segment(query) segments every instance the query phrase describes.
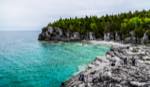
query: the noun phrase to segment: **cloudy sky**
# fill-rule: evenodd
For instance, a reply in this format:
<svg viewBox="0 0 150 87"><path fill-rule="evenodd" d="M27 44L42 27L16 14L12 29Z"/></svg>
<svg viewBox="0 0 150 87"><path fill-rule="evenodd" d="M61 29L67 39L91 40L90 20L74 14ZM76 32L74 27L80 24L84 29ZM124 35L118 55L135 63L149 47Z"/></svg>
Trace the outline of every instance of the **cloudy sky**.
<svg viewBox="0 0 150 87"><path fill-rule="evenodd" d="M126 12L130 10L133 11L135 10L150 9L150 0L0 0L0 30L39 30L44 26L48 24L48 23L58 19L61 17L64 18L71 17L75 17L75 16L79 17L83 17L86 15L95 15L99 16L107 14L114 14L122 12Z"/></svg>

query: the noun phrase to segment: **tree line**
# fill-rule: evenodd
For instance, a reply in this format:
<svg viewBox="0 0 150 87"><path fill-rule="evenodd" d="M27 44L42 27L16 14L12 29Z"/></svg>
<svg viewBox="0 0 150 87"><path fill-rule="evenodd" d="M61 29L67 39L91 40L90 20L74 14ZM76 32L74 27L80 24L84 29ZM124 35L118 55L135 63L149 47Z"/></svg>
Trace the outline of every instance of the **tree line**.
<svg viewBox="0 0 150 87"><path fill-rule="evenodd" d="M46 28L43 29L43 30L49 27L49 26L54 27L58 27L64 30L68 30L74 32L79 32L80 34L84 34L88 32L94 32L97 39L98 38L102 38L104 35L104 33L109 33L107 32L113 33L117 32L121 34L123 40L126 37L130 36L130 33L128 32L134 32L135 37L139 38L143 37L144 33L146 32L150 39L150 10L144 10L142 11L138 11L123 13L112 15L107 15L99 17L97 16L88 16L81 18L76 18L78 17L72 18L66 18L64 19L60 18L59 20L52 22L54 23L49 23Z"/></svg>

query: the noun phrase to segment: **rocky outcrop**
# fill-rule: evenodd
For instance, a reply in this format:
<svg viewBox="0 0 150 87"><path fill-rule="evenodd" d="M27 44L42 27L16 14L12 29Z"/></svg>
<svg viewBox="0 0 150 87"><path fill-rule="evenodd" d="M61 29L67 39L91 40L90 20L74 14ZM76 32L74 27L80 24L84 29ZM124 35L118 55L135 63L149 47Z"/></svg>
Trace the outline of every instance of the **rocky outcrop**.
<svg viewBox="0 0 150 87"><path fill-rule="evenodd" d="M107 41L111 40L110 37L110 33L105 33L104 36L104 40Z"/></svg>
<svg viewBox="0 0 150 87"><path fill-rule="evenodd" d="M87 69L84 71L73 77L67 81L63 83L62 82L62 87L150 87L150 47L144 46L136 46L132 47L114 47L108 52L107 52L105 57L104 58L98 57L95 60L95 61L88 65Z"/></svg>
<svg viewBox="0 0 150 87"><path fill-rule="evenodd" d="M147 34L148 33L144 33L144 35L142 39L142 43L148 43L149 39L149 38Z"/></svg>
<svg viewBox="0 0 150 87"><path fill-rule="evenodd" d="M39 34L38 40L49 40L50 42L50 40L54 41L52 40L56 41L54 40L59 41L70 41L77 40L75 41L80 40L95 40L96 38L95 39L95 34L92 32L87 32L86 34L82 34L82 35L78 32L73 32L68 30L64 30L59 28L55 28L49 27L47 28Z"/></svg>
<svg viewBox="0 0 150 87"><path fill-rule="evenodd" d="M112 41L112 40L117 42L130 43L135 44L139 44L143 43L142 44L150 42L148 35L145 33L142 38L139 38L135 37L135 35L133 31L129 32L129 35L125 37L126 36L122 37L122 34L118 32L105 32L103 35L105 36L101 37L96 37L95 33L94 32L90 32L82 33L75 31L74 32L72 31L66 30L68 29L63 29L56 27L52 28L54 27L46 27L46 29L45 27L39 35L38 40L56 41L74 41L89 40L95 40L99 39L103 40L102 39L106 41Z"/></svg>

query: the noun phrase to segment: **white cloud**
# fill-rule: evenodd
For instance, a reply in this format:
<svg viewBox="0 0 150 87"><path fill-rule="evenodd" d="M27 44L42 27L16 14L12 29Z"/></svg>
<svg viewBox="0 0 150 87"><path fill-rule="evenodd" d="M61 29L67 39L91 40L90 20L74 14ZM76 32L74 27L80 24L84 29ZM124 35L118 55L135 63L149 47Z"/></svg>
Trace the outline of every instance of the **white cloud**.
<svg viewBox="0 0 150 87"><path fill-rule="evenodd" d="M96 15L100 16L100 15L117 13L132 10L136 10L149 9L150 7L150 0L1 0L0 3L0 30L1 30L5 28L19 28L19 29L24 27L31 28L38 28L39 29L45 25L49 22L60 18L61 17L72 17L77 16L79 17L87 15Z"/></svg>

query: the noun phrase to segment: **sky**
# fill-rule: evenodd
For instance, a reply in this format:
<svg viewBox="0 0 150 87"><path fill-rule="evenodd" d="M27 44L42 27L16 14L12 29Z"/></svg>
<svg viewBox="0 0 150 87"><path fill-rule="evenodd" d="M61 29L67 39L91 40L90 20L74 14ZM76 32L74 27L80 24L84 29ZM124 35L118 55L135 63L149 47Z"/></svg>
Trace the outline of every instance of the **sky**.
<svg viewBox="0 0 150 87"><path fill-rule="evenodd" d="M79 17L83 17L86 15L90 16L93 15L100 16L108 14L115 14L119 13L124 12L139 10L139 11L144 9L146 10L150 9L150 0L0 0L0 30L7 30L11 31L16 30L22 31L20 30L41 30L41 28L45 26L50 22L57 20L62 17L63 18L75 17L75 16Z"/></svg>

